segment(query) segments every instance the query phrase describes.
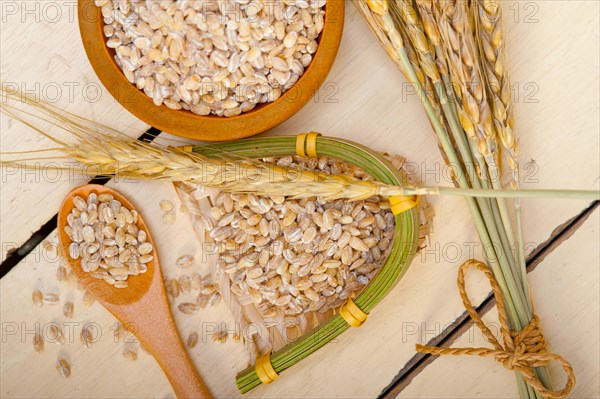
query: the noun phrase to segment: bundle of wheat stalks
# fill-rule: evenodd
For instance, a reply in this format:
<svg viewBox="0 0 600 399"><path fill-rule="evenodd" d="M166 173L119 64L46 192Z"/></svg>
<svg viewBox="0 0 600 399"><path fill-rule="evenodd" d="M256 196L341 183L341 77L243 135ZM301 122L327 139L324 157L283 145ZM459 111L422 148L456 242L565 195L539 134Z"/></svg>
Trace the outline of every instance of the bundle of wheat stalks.
<svg viewBox="0 0 600 399"><path fill-rule="evenodd" d="M498 190L502 188L502 161L506 160L507 169L510 173L510 189L519 189L519 173L517 159L518 142L513 127L513 108L506 65L505 45L502 27L502 13L498 0L450 0L444 1L422 0L355 0L355 4L387 53L411 84L416 88L438 140L442 154L449 164L456 165L454 179L457 187ZM520 204L518 198L510 208L502 198L490 199L466 199L485 250L487 262L501 288L511 329L518 331L529 325L533 315L532 304L527 283L521 224ZM521 397L540 397L538 393L516 373ZM551 389L546 367L537 367L533 371L546 388ZM516 221L515 225L510 221L512 212Z"/></svg>

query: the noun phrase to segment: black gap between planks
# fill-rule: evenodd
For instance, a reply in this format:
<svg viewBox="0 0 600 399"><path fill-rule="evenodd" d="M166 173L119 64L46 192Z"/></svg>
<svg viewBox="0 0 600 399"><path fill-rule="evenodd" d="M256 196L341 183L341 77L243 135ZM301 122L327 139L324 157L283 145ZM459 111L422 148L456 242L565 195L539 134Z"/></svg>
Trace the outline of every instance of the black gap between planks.
<svg viewBox="0 0 600 399"><path fill-rule="evenodd" d="M600 201L595 201L576 216L563 224L553 231L551 238L537 247L528 257L526 262L528 273L534 270L544 258L575 232L600 205ZM383 389L378 399L389 399L396 398L405 387L422 371L439 356L435 356L428 354L416 353L399 372L388 386ZM426 345L433 346L448 347L470 328L473 323L466 311L439 335L430 340ZM476 309L477 313L482 316L495 306L495 300L491 292Z"/></svg>
<svg viewBox="0 0 600 399"><path fill-rule="evenodd" d="M35 232L31 236L27 241L18 248L9 251L5 260L0 265L0 278L4 277L7 273L29 254L34 249L57 228L57 222L58 212L44 224ZM151 127L139 137L137 139L141 141L151 142L162 132L155 128ZM109 177L95 177L86 184L95 184L104 185L111 179Z"/></svg>

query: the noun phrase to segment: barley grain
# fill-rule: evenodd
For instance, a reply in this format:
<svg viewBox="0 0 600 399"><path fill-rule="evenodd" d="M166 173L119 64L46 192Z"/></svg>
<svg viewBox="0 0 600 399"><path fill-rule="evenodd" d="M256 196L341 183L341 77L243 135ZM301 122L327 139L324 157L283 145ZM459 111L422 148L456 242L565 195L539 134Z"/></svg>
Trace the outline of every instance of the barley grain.
<svg viewBox="0 0 600 399"><path fill-rule="evenodd" d="M170 279L168 278L165 282L165 288L167 293L170 297L174 299L178 297L180 293L180 289L178 280L174 279Z"/></svg>
<svg viewBox="0 0 600 399"><path fill-rule="evenodd" d="M199 338L198 334L195 330L188 335L187 341L187 345L189 348L193 348L197 345Z"/></svg>
<svg viewBox="0 0 600 399"><path fill-rule="evenodd" d="M83 301L84 305L89 306L91 306L95 301L95 297L89 291L85 291L83 298Z"/></svg>
<svg viewBox="0 0 600 399"><path fill-rule="evenodd" d="M213 284L205 284L201 289L201 293L204 295L209 295L215 293L213 292L217 292L216 286Z"/></svg>
<svg viewBox="0 0 600 399"><path fill-rule="evenodd" d="M182 293L186 294L191 292L192 286L190 276L186 275L181 275L179 279L179 287Z"/></svg>
<svg viewBox="0 0 600 399"><path fill-rule="evenodd" d="M159 205L161 209L162 210L166 212L171 211L174 209L174 206L172 202L167 200L162 200Z"/></svg>
<svg viewBox="0 0 600 399"><path fill-rule="evenodd" d="M117 281L113 284L115 288L121 288L119 289L126 288L129 286L129 283L126 281Z"/></svg>
<svg viewBox="0 0 600 399"><path fill-rule="evenodd" d="M32 294L32 300L34 304L38 307L44 306L43 305L43 295L40 290L36 289L35 288Z"/></svg>
<svg viewBox="0 0 600 399"><path fill-rule="evenodd" d="M56 364L56 368L59 373L62 377L66 379L70 377L71 373L71 367L68 361L62 357L58 357Z"/></svg>
<svg viewBox="0 0 600 399"><path fill-rule="evenodd" d="M49 341L49 342L53 343L64 344L65 340L62 329L58 324L54 323L50 325L50 326L47 330L47 337Z"/></svg>
<svg viewBox="0 0 600 399"><path fill-rule="evenodd" d="M363 252L368 251L369 247L364 243L364 241L359 238L355 236L354 236L350 239L349 243L351 247L356 250L359 251Z"/></svg>
<svg viewBox="0 0 600 399"><path fill-rule="evenodd" d="M183 255L176 260L176 266L180 268L187 268L191 267L194 262L194 257L191 255Z"/></svg>
<svg viewBox="0 0 600 399"><path fill-rule="evenodd" d="M174 224L176 219L176 213L173 211L169 211L164 213L162 219L165 224L170 225Z"/></svg>
<svg viewBox="0 0 600 399"><path fill-rule="evenodd" d="M136 361L138 358L138 353L130 349L124 349L122 354L125 359L131 361Z"/></svg>
<svg viewBox="0 0 600 399"><path fill-rule="evenodd" d="M190 314L194 314L202 307L195 303L189 302L185 302L178 305L178 307L179 311L185 314L192 315Z"/></svg>
<svg viewBox="0 0 600 399"><path fill-rule="evenodd" d="M80 335L80 340L83 345L87 348L90 348L93 343L93 337L89 327L87 325L82 328Z"/></svg>
<svg viewBox="0 0 600 399"><path fill-rule="evenodd" d="M33 339L33 345L35 352L40 353L44 352L44 340L42 336L39 332L36 332Z"/></svg>
<svg viewBox="0 0 600 399"><path fill-rule="evenodd" d="M213 306L217 306L220 302L222 297L221 296L219 292L214 292L210 297L208 301L208 305L212 307Z"/></svg>
<svg viewBox="0 0 600 399"><path fill-rule="evenodd" d="M204 309L208 304L211 296L200 293L197 297L196 300L196 304L199 308Z"/></svg>
<svg viewBox="0 0 600 399"><path fill-rule="evenodd" d="M73 318L74 306L73 302L69 302L65 302L65 303L63 307L63 315L67 318Z"/></svg>
<svg viewBox="0 0 600 399"><path fill-rule="evenodd" d="M43 294L43 303L47 304L54 305L59 303L60 297L58 293L45 293L47 294Z"/></svg>

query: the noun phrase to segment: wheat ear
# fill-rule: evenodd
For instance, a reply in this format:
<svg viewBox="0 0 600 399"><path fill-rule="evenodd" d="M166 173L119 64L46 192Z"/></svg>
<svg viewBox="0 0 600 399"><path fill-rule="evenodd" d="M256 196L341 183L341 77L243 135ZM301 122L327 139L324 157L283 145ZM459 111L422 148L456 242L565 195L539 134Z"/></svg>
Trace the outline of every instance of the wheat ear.
<svg viewBox="0 0 600 399"><path fill-rule="evenodd" d="M511 186L514 190L519 188L518 145L518 140L514 130L513 107L506 61L505 43L503 29L502 10L498 1L492 0L475 0L472 4L477 37L481 55L481 62L486 82L486 87L489 97L493 115L493 120L496 133L511 172ZM522 231L521 204L518 198L514 201L516 221L517 256L522 279L526 281L526 270L524 248L524 241ZM551 382L547 369L541 368L535 370L546 387L551 387Z"/></svg>
<svg viewBox="0 0 600 399"><path fill-rule="evenodd" d="M401 22L409 37L413 47L417 51L422 70L434 83L440 81L440 75L435 60L434 49L425 34L423 26L416 11L413 7L410 1L404 0L392 0L390 4L391 13L396 15Z"/></svg>
<svg viewBox="0 0 600 399"><path fill-rule="evenodd" d="M519 174L517 158L518 141L514 131L513 108L510 89L510 84L506 67L504 37L502 25L502 10L498 2L493 0L476 0L471 4L475 25L475 32L481 55L480 60L493 117L494 128L503 153L506 157L511 174L511 187L517 189L519 185ZM520 202L516 201L515 206L517 221L517 229L518 257L524 279L526 274L524 256L522 249Z"/></svg>
<svg viewBox="0 0 600 399"><path fill-rule="evenodd" d="M434 16L444 44L448 66L455 86L455 92L459 100L457 107L461 124L468 135L472 150L482 175L484 187L488 184L497 189L501 189L501 174L499 163L497 138L492 116L492 111L488 100L483 73L479 64L479 52L473 34L473 28L471 22L471 16L464 2L456 0L442 3L434 3ZM509 214L504 200L500 200L491 206L497 223L504 225L505 229L500 229L500 241L505 249L505 253L511 253L511 246L515 241L514 234ZM521 270L517 265L517 259L509 257L513 270ZM519 283L523 284L522 279L518 279Z"/></svg>
<svg viewBox="0 0 600 399"><path fill-rule="evenodd" d="M478 0L473 3L475 8L474 12L478 42L480 48L482 65L490 104L492 108L493 121L499 141L505 151L509 167L513 173L513 183L518 184L517 148L518 142L514 133L513 108L511 100L510 84L506 68L504 38L502 26L502 11L498 2L491 0Z"/></svg>
<svg viewBox="0 0 600 399"><path fill-rule="evenodd" d="M452 117L457 120L459 119L456 107L456 99L449 74L447 62L442 45L442 41L439 30L433 15L433 0L416 0L416 2L424 31L434 49L435 61L443 83L445 91L447 95L452 113Z"/></svg>
<svg viewBox="0 0 600 399"><path fill-rule="evenodd" d="M437 25L431 22L428 35L426 36L422 17L423 13L431 18L433 3L422 1L420 5L421 9L421 19L409 1L399 0L392 3L392 10L396 13L408 32L412 43L419 51L421 64L425 64L424 70L433 71L427 75L433 82L440 103L448 122L448 126L457 147L467 167L466 171L471 181L472 187L478 189L482 187L487 189L491 183L485 179L492 173L487 173L487 168L493 171L497 171L494 156L496 152L493 147L485 148L491 156L481 153L475 145L475 140L467 140L456 116L456 109L454 105L449 103L446 91L446 86L441 83L436 67L436 63L433 59L432 48L436 47L424 38L431 36L433 41L437 45L438 51L436 55L440 58L444 56L442 43L438 34ZM484 214L489 213L495 220L498 225L505 225L510 231L500 230L499 238L506 252L510 251L510 246L514 241L514 236L512 232L512 228L506 207L501 200L497 202L480 201L479 205ZM464 29L466 43L462 46L468 46L470 37L470 29ZM474 172L468 165L473 163L477 159L478 173ZM481 107L487 107L484 92L481 97ZM478 74L478 65L474 64L471 73ZM476 60L478 55L474 47L472 53L472 59ZM487 134L491 136L486 142L494 139L493 131ZM515 264L515 260L511 258L510 263ZM441 59L437 65L444 64ZM480 139L486 135L479 134ZM469 150L469 141L472 145ZM472 139L475 134L471 134ZM495 172L493 176L499 174Z"/></svg>
<svg viewBox="0 0 600 399"><path fill-rule="evenodd" d="M460 122L470 139L476 142L477 150L474 155L480 154L485 160L488 166L496 164L495 156L497 149L491 114L477 60L477 50L470 31L467 10L462 2L456 0L442 3L434 3L433 12L441 36L444 43L445 55L450 74L454 83L454 90L459 101L457 106ZM483 162L479 161L480 167Z"/></svg>
<svg viewBox="0 0 600 399"><path fill-rule="evenodd" d="M411 44L407 30L399 30L390 11L390 2L386 0L353 0L358 10L362 15L373 33L390 58L403 74L408 82L414 85L421 101L431 114L429 119L434 130L440 139L439 144L443 147L444 145L453 146L448 134L448 127L431 81L422 70L417 52ZM448 151L442 149L441 153L446 163L458 165L457 161L452 163L447 157ZM448 143L443 143L443 137L448 137Z"/></svg>

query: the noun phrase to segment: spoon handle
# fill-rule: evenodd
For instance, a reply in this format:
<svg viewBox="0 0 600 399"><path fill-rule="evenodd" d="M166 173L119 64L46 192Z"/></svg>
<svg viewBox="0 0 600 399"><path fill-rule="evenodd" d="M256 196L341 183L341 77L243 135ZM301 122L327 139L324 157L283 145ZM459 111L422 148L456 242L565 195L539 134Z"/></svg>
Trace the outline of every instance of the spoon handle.
<svg viewBox="0 0 600 399"><path fill-rule="evenodd" d="M207 399L212 397L191 361L175 329L168 329L162 334L147 342L148 348L154 355L170 382L178 399L186 399L190 398L201 399Z"/></svg>
<svg viewBox="0 0 600 399"><path fill-rule="evenodd" d="M144 346L155 358L170 382L176 395L180 399L207 399L212 397L191 361L178 333L169 308L162 284L162 279L154 279L148 293L136 302L123 306L106 306L118 317L134 330L133 332Z"/></svg>

